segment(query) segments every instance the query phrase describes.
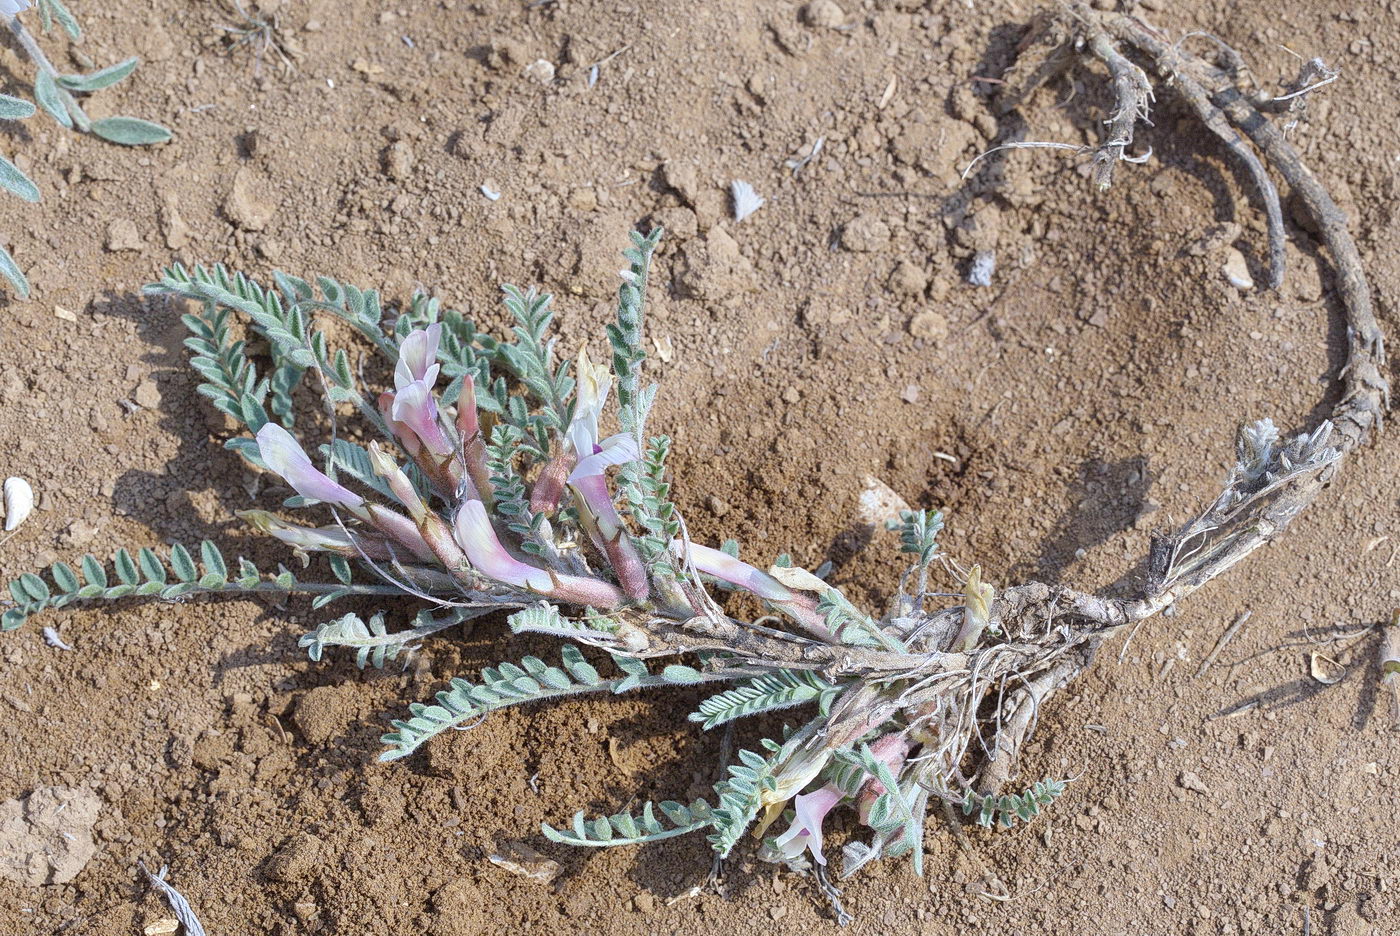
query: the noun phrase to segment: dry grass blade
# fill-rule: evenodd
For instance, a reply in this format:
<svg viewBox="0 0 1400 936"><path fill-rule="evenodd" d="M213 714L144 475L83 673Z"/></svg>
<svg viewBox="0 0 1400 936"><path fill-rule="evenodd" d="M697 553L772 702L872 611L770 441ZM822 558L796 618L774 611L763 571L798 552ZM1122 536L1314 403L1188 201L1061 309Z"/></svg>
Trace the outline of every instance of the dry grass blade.
<svg viewBox="0 0 1400 936"><path fill-rule="evenodd" d="M1234 621L1220 637L1209 654L1202 662L1195 675L1199 679L1215 662L1220 654L1233 639L1252 615L1252 611L1245 611L1236 617Z"/></svg>

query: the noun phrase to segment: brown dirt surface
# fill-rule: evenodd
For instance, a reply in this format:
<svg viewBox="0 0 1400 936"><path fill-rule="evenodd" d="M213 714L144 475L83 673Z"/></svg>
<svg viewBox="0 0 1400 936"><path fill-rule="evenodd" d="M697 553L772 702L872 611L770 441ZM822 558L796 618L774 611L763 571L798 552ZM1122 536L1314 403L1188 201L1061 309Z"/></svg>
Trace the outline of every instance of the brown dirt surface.
<svg viewBox="0 0 1400 936"><path fill-rule="evenodd" d="M537 283L558 294L563 348L600 340L628 227L665 224L651 324L663 388L656 421L676 438L675 489L697 541L739 537L749 555L835 563L834 581L874 608L892 593L901 564L889 533L864 534L856 518L863 477L876 475L912 504L948 512L947 549L1002 585L1034 577L1106 589L1137 565L1154 525L1181 521L1217 492L1240 420L1268 416L1295 432L1326 411L1344 344L1327 261L1313 237L1290 221L1289 281L1281 293L1240 292L1220 272L1231 244L1262 277L1264 217L1224 151L1163 89L1144 142L1155 152L1100 197L1063 153L1016 151L964 187L958 170L1005 130L988 95L1035 8L1017 0L820 3L653 0L649 3L294 0L276 4L298 68L223 50L216 4L171 0L71 1L88 32L77 47L45 39L56 61L144 59L133 79L92 97L93 114L132 113L173 127L170 145L131 151L60 131L40 114L10 133L7 148L44 190L38 207L0 198L0 228L34 285L34 299L0 308L2 472L28 476L40 495L37 512L0 551L4 578L89 551L210 538L273 567L281 554L240 528L231 511L276 503L221 445L229 430L196 393L176 308L138 292L172 259L339 278L402 299L419 284L499 330L498 283ZM312 666L295 640L325 615L304 604L225 600L62 611L0 638L0 802L56 785L97 794L96 856L73 881L30 888L0 879L0 932L125 936L169 915L136 865L165 866L213 934L548 932L794 934L837 930L811 881L736 853L719 893L689 895L711 866L699 837L634 849L576 851L543 841L540 822L708 789L721 742L684 721L698 695L682 691L503 712L394 766L374 763L385 722L456 675L547 648L488 621L430 642L408 670L358 672L345 658ZM967 850L937 820L929 824L926 877L888 860L844 886L855 933L1296 934L1400 932L1397 736L1378 688L1375 635L1328 641L1384 620L1400 601L1399 440L1392 431L1358 454L1284 539L1102 657L1042 718L1017 781L1074 776L1066 796L1027 828L966 831ZM1206 30L1242 52L1265 83L1297 73L1290 48L1343 68L1292 138L1349 213L1388 333L1398 335L1394 61L1400 52L1398 5L1317 0L1144 2L1144 15L1173 35ZM1042 90L1024 113L1032 138L1097 143L1107 98L1101 71L1086 66ZM563 865L552 885L510 873L487 858L517 840ZM728 216L728 183L747 179L768 203L742 224ZM1335 686L1308 677L1308 650L1321 648L1347 668ZM1253 616L1204 676L1195 673L1224 629L1244 610ZM964 281L974 250L995 250L998 268L986 289ZM29 66L8 46L0 52L10 91L28 94ZM822 138L822 152L797 174L783 163ZM47 646L40 625L54 625L73 650ZM740 745L773 724L741 727Z"/></svg>

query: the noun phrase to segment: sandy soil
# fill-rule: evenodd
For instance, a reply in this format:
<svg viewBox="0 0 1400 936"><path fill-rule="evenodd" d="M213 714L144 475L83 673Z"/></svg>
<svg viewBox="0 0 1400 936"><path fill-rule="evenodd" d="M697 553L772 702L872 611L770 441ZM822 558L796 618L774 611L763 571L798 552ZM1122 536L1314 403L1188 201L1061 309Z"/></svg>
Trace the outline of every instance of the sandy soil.
<svg viewBox="0 0 1400 936"><path fill-rule="evenodd" d="M1237 290L1220 272L1232 244L1260 277L1264 220L1219 145L1162 95L1146 166L1125 166L1105 197L1062 154L1018 152L965 188L958 170L1008 127L986 98L1034 10L1028 3L845 0L837 27L806 24L796 3L656 0L648 4L323 0L281 3L286 38L304 53L291 75L244 49L224 55L213 3L72 0L89 32L78 49L101 64L141 54L135 79L93 98L93 113L128 112L168 123L176 140L157 150L126 151L31 118L6 145L45 191L37 209L0 199L0 229L34 284L34 299L0 309L2 471L34 480L41 509L0 552L5 577L84 552L207 537L274 565L280 555L238 527L232 510L272 504L222 444L228 429L195 394L176 308L138 292L171 259L333 276L403 298L418 284L499 328L498 283L538 283L559 295L563 343L599 342L626 229L659 222L668 227L652 321L663 388L657 426L676 436L676 492L698 540L739 537L752 554L836 563L835 581L874 607L891 593L900 567L889 535L862 536L855 515L862 477L877 475L910 502L949 513L948 548L1004 585L1033 577L1108 588L1144 556L1149 529L1192 513L1226 472L1237 422L1264 416L1300 429L1332 402L1343 340L1326 261L1308 232L1290 226L1290 280L1280 293ZM310 665L294 641L321 616L306 606L231 600L63 612L0 639L0 801L56 784L97 794L96 855L72 882L30 888L0 879L0 932L131 934L168 915L136 867L165 865L213 933L805 933L837 929L810 881L739 856L719 893L685 897L710 868L705 842L681 839L641 850L572 851L541 840L540 821L708 788L720 742L684 722L695 696L679 692L503 713L396 766L373 764L384 723L453 675L542 648L488 622L430 643L409 672L357 672L349 661ZM1204 934L1305 933L1380 934L1399 931L1396 733L1377 681L1375 637L1327 641L1383 620L1400 601L1397 439L1389 434L1361 453L1285 539L1103 659L1044 719L1019 777L1076 776L1064 800L1025 830L967 833L969 850L932 822L925 879L890 861L848 884L853 933ZM1344 69L1293 137L1350 213L1387 330L1397 329L1395 4L1154 2L1144 13L1171 34L1208 30L1241 51L1265 83L1297 72L1284 44ZM1023 114L1036 138L1096 143L1106 98L1101 76L1087 68L1046 89ZM486 858L509 841L526 841L565 866L552 887L507 873ZM727 184L746 178L769 202L742 225L728 219ZM1222 631L1246 609L1252 618L1204 676L1196 671ZM975 249L999 258L990 288L964 281ZM1335 686L1309 678L1314 648L1347 666ZM29 67L7 46L0 55L11 89L28 93ZM822 152L797 174L783 164L821 139ZM38 624L53 624L73 650L48 647ZM557 66L548 85L525 71L538 59Z"/></svg>

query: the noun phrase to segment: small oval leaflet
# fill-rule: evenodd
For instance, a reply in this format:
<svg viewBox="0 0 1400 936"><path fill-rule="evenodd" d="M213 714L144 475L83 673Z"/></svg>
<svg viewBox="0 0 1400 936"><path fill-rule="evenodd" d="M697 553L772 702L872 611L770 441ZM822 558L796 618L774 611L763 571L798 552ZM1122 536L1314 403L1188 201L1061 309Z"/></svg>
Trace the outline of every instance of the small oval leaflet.
<svg viewBox="0 0 1400 936"><path fill-rule="evenodd" d="M46 71L40 70L36 76L33 87L35 98L38 104L63 126L70 129L73 127L73 120L53 79Z"/></svg>
<svg viewBox="0 0 1400 936"><path fill-rule="evenodd" d="M32 103L23 99L8 95L0 94L0 119L9 120L25 119L33 115L36 109Z"/></svg>
<svg viewBox="0 0 1400 936"><path fill-rule="evenodd" d="M0 186L25 201L36 204L40 199L40 193L34 182L8 159L0 156Z"/></svg>
<svg viewBox="0 0 1400 936"><path fill-rule="evenodd" d="M111 142L127 145L147 145L165 142L171 138L171 132L166 128L158 124L137 118L117 116L97 120L92 123L92 131L99 136Z"/></svg>
<svg viewBox="0 0 1400 936"><path fill-rule="evenodd" d="M63 75L58 78L58 83L65 88L82 93L88 93L109 87L121 81L133 72L139 63L138 57L131 57L121 62L87 75Z"/></svg>
<svg viewBox="0 0 1400 936"><path fill-rule="evenodd" d="M8 251L0 247L0 273L14 286L15 294L21 298L28 298L30 291L29 285L26 278Z"/></svg>

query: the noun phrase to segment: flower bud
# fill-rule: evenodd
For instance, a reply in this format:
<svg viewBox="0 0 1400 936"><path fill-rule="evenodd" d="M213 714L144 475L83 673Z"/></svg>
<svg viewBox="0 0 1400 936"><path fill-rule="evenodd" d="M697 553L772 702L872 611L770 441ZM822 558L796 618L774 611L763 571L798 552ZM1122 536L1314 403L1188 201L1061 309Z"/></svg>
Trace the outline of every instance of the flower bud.
<svg viewBox="0 0 1400 936"><path fill-rule="evenodd" d="M336 504L351 509L357 509L364 503L363 499L316 469L295 438L277 423L268 422L257 432L256 439L261 459L269 469L282 477L284 481L306 499Z"/></svg>

